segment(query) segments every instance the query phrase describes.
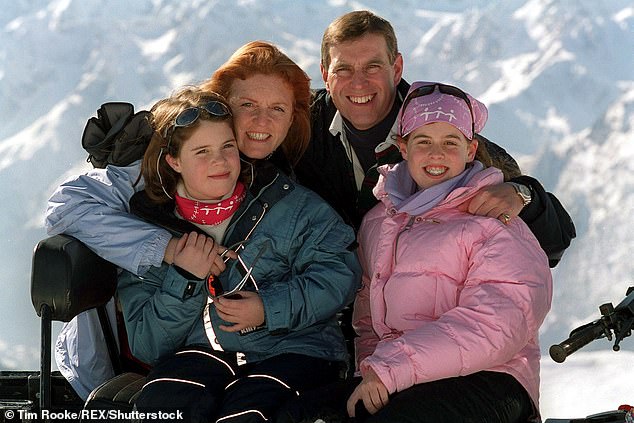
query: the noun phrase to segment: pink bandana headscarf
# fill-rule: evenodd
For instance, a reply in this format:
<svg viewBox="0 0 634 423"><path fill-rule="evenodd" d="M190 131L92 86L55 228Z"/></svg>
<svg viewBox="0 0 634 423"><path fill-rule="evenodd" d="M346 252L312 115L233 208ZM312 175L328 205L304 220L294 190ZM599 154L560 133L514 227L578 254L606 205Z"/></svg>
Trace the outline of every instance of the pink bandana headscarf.
<svg viewBox="0 0 634 423"><path fill-rule="evenodd" d="M404 137L419 127L434 122L446 122L452 125L462 132L469 140L473 139L472 128L472 117L468 106L464 99L448 94L442 93L436 88L434 92L430 94L414 98L407 104L407 110L401 109L398 116L398 135ZM484 104L467 94L472 107L475 132L479 133L483 128L488 118L488 111ZM417 81L412 84L408 92L408 96L414 90L421 86L434 85L434 82Z"/></svg>

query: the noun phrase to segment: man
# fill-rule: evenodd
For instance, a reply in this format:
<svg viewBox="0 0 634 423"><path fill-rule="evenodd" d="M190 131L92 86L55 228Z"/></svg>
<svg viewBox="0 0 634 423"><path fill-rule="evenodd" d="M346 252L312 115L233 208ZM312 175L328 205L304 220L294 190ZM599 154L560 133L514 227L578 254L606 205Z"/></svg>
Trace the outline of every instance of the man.
<svg viewBox="0 0 634 423"><path fill-rule="evenodd" d="M312 107L312 137L310 145L295 169L299 182L318 193L339 212L346 221L358 229L363 216L377 201L371 192L378 176L376 167L388 163L395 163L402 160L395 139L397 114L409 87L408 83L402 79L403 58L398 51L395 33L389 22L368 11L354 11L341 16L331 23L324 33L321 48L321 73L327 88L315 91ZM548 255L551 267L555 266L576 234L573 221L555 196L546 192L538 181L528 176L521 176L516 162L500 147L480 136L486 145L496 166L511 170L512 180L482 191L469 205L469 212L498 218L504 222L519 215L529 226Z"/></svg>

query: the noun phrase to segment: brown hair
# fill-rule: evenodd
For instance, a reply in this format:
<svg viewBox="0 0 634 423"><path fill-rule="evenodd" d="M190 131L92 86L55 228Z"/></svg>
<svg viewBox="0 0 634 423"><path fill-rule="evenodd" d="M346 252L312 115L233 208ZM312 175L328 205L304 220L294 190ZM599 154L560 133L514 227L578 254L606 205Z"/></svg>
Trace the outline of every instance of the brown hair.
<svg viewBox="0 0 634 423"><path fill-rule="evenodd" d="M236 79L244 80L254 75L261 74L279 76L287 83L294 93L293 114L293 120L286 137L280 146L292 166L297 163L307 148L310 138L310 78L300 67L274 45L263 41L254 41L246 44L240 48L219 68L214 72L211 78L201 84L202 89L218 92L226 97L230 97L231 86Z"/></svg>
<svg viewBox="0 0 634 423"><path fill-rule="evenodd" d="M492 160L487 148L486 143L483 139L475 137L478 141L478 146L475 155L474 160L480 161L485 167L489 167L493 165Z"/></svg>
<svg viewBox="0 0 634 423"><path fill-rule="evenodd" d="M223 116L218 116L207 113L204 109L199 110L200 114L196 121L187 127L174 127L177 116L186 109L200 107L210 101L216 101L221 103L230 111L229 105L224 97L216 93L203 90L198 87L186 86L169 97L158 101L152 108L150 122L154 130L152 138L143 158L141 173L145 181L145 190L149 198L156 203L165 203L173 197L181 175L171 168L164 157L168 154L174 157L179 156L183 142L190 137L199 120L206 120L227 122L233 130L233 120L230 114Z"/></svg>
<svg viewBox="0 0 634 423"><path fill-rule="evenodd" d="M475 159L481 161L486 167L493 166L501 170L504 176L504 181L507 182L513 178L521 176L521 172L517 164L513 158L502 149L493 145L490 152L487 146L493 143L486 138L478 134L474 136L479 140L479 144Z"/></svg>
<svg viewBox="0 0 634 423"><path fill-rule="evenodd" d="M350 12L341 16L332 22L326 29L323 36L321 46L321 63L324 68L328 69L331 60L330 53L330 48L335 45L345 42L354 40L370 33L383 36L386 42L388 56L391 64L393 65L398 55L398 49L396 36L392 25L386 20L366 10Z"/></svg>

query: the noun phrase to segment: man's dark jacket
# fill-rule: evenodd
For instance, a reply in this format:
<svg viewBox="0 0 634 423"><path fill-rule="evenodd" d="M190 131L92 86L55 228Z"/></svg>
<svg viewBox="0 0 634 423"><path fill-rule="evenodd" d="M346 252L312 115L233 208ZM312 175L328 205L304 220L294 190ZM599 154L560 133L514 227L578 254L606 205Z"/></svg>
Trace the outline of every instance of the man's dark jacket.
<svg viewBox="0 0 634 423"><path fill-rule="evenodd" d="M342 216L344 220L358 230L363 216L378 200L372 199L370 203L362 204L364 200L357 189L352 164L348 158L344 147L338 136L334 136L330 133L329 128L337 110L330 96L324 88L314 92L313 101L311 105L311 141L307 150L295 168L296 177L300 183L318 193ZM529 187L532 192L532 202L521 211L520 217L526 222L548 256L551 268L557 264L571 241L576 235L574 225L569 215L555 196L545 191L541 184L534 178L523 175L510 179ZM502 161L507 165L518 167L514 159L502 148L481 136L480 141L484 140L494 163ZM394 148L391 154L377 155L378 165L400 161L400 155ZM402 79L397 89L404 99L410 85Z"/></svg>

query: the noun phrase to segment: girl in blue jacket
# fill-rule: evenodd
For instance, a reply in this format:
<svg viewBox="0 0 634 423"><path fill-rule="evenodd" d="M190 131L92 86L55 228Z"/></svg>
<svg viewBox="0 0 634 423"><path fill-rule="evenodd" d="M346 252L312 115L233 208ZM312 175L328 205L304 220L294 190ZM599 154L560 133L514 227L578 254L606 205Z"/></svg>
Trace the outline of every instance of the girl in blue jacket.
<svg viewBox="0 0 634 423"><path fill-rule="evenodd" d="M346 346L335 315L352 300L361 274L353 248L354 233L327 204L315 194L295 184L268 161L241 160L234 135L230 107L221 96L196 88L187 88L152 107L154 135L143 160L142 173L146 186L130 202L131 212L182 237L175 248L172 263L152 268L141 277L126 271L120 276L118 291L132 353L141 360L154 366L136 404L139 411L159 409L184 412L187 421L222 421L259 422L270 418L281 404L308 389L335 380L347 359ZM228 250L212 240L221 240Z"/></svg>

